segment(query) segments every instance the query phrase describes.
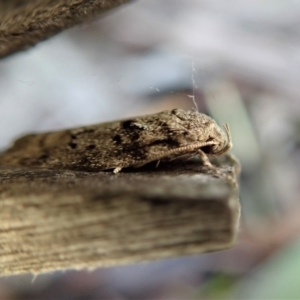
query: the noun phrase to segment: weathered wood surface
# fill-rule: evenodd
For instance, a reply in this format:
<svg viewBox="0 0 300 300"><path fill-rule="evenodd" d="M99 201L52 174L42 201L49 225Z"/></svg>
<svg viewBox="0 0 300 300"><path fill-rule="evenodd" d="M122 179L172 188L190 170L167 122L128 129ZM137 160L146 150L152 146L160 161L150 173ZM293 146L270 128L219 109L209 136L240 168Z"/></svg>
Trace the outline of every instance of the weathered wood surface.
<svg viewBox="0 0 300 300"><path fill-rule="evenodd" d="M84 21L92 17L109 10L129 1L130 0L8 0L0 0L0 58L21 50L25 49L34 45L40 41L44 40L68 28Z"/></svg>
<svg viewBox="0 0 300 300"><path fill-rule="evenodd" d="M195 161L179 161L161 165L157 168L150 166L117 174L106 172L95 173L68 171L38 170L4 168L0 169L0 274L4 275L28 272L37 273L60 269L106 266L206 252L228 248L234 243L237 232L240 210L237 190L226 180L217 178L197 160ZM237 165L231 167L229 159L222 162L221 172L237 172Z"/></svg>

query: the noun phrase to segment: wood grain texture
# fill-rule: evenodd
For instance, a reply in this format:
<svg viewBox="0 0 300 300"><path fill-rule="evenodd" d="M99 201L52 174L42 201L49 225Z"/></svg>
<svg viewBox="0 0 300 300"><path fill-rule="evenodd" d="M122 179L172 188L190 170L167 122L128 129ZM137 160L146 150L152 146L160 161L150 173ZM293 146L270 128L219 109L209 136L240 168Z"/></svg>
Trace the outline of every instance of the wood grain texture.
<svg viewBox="0 0 300 300"><path fill-rule="evenodd" d="M4 0L0 0L0 58L11 54L15 52L29 48L37 43L50 37L68 28L99 14L107 11L129 1L130 0L32 0L28 1L22 0L14 0L10 1Z"/></svg>
<svg viewBox="0 0 300 300"><path fill-rule="evenodd" d="M89 172L63 171L12 168L0 170L0 274L5 275L29 272L38 273L61 269L106 266L192 254L223 249L232 246L237 234L240 210L237 190L224 180L216 177L197 160L163 163L157 168L150 166L117 174L106 172L93 173ZM222 161L218 160L222 172L237 172L237 166L230 165L230 160Z"/></svg>

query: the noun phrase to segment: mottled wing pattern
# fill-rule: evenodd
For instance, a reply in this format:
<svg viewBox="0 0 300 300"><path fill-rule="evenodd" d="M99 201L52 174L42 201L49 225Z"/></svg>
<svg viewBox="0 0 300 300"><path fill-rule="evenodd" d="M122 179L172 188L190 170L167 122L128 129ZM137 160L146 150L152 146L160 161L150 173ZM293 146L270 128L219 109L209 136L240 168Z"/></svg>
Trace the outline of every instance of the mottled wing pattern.
<svg viewBox="0 0 300 300"><path fill-rule="evenodd" d="M196 141L207 140L209 137L206 129L213 123L217 126L215 122L209 117L197 112L185 111L178 109L141 117L89 126L67 130L26 136L17 140L14 145L0 156L0 165L7 165L39 167L61 169L86 170L96 171L134 166L138 166L150 161L154 158L173 158L164 156L169 151Z"/></svg>

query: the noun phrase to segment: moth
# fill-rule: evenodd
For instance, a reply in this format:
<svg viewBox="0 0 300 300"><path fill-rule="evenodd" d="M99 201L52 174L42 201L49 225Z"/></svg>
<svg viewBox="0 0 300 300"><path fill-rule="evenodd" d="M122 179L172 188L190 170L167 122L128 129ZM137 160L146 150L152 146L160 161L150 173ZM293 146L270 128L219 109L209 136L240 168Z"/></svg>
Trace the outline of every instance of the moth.
<svg viewBox="0 0 300 300"><path fill-rule="evenodd" d="M27 135L16 140L12 146L0 155L0 165L16 166L39 167L51 169L63 169L92 171L113 170L114 174L128 167L139 167L151 162L169 161L181 157L191 157L199 154L205 166L212 167L208 157L212 155L219 156L229 151L232 146L230 130L227 124L223 125L223 131L212 118L196 111L187 111L180 109L174 109L169 111L164 111L155 114L127 119L60 131Z"/></svg>

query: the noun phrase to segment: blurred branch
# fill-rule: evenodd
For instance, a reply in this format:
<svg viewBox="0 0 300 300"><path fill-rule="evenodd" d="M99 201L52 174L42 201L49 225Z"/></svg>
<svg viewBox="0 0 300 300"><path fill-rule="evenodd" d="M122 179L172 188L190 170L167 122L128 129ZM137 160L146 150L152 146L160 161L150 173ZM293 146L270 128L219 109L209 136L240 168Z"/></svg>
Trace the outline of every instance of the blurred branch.
<svg viewBox="0 0 300 300"><path fill-rule="evenodd" d="M28 1L18 0L0 0L0 58L21 50L28 48L39 42L48 38L60 32L65 29L84 21L91 17L107 11L113 8L129 1L130 0L40 0L32 0Z"/></svg>
<svg viewBox="0 0 300 300"><path fill-rule="evenodd" d="M223 179L217 178L198 161L175 161L169 164L162 164L157 168L150 166L116 174L109 172L90 173L86 172L1 168L0 173L0 274L4 275L28 272L37 273L60 269L106 266L191 254L228 248L232 245L236 237L240 211L237 189ZM221 162L220 170L225 173L232 172L236 175L237 169L229 159Z"/></svg>

